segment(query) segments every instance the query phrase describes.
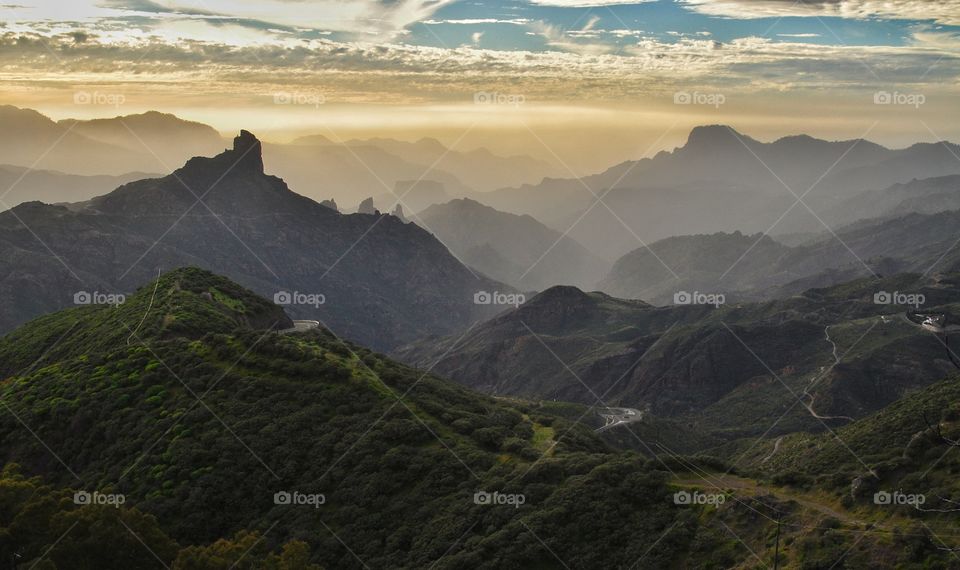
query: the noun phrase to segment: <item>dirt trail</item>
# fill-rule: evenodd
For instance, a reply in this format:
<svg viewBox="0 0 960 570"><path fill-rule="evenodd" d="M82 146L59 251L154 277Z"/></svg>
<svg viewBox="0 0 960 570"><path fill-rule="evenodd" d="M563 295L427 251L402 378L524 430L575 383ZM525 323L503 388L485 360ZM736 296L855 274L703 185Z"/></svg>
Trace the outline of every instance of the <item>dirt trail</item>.
<svg viewBox="0 0 960 570"><path fill-rule="evenodd" d="M769 455L764 458L761 462L761 465L765 463L775 455L779 450L782 442L785 436L780 436L775 442L774 448Z"/></svg>
<svg viewBox="0 0 960 570"><path fill-rule="evenodd" d="M835 420L856 421L848 416L825 416L821 415L815 411L814 406L816 396L809 392L821 378L824 373L825 367L821 367L818 373L812 377L808 385L804 388L803 397L809 398L809 403L802 404L814 418L821 420ZM840 362L837 352L837 346L830 336L829 329L831 325L827 325L824 329L825 340L832 346L832 355L835 361L834 366Z"/></svg>

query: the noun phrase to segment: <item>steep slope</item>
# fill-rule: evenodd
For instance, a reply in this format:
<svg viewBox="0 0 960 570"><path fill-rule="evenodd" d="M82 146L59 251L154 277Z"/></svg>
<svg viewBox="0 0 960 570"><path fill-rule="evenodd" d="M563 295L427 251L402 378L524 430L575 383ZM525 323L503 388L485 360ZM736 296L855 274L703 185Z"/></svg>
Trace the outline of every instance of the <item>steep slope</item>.
<svg viewBox="0 0 960 570"><path fill-rule="evenodd" d="M76 292L128 292L135 284L154 277L158 270L196 264L226 274L263 294L289 302L292 315L321 319L341 335L382 349L429 334L446 334L484 315L493 315L499 307L473 303L478 290L510 290L504 286L470 273L430 234L391 216L343 215L289 190L281 179L264 174L259 141L246 131L234 140L234 147L213 158L195 158L168 177L132 182L92 201L80 211L30 202L0 215L0 266L5 277L0 284L0 297L10 304L0 320L1 331L47 311L70 305Z"/></svg>
<svg viewBox="0 0 960 570"><path fill-rule="evenodd" d="M465 263L498 280L523 290L539 290L558 284L568 284L591 290L606 268L605 263L574 241L543 225L531 217L504 213L469 199L461 199L429 207L415 218L432 232Z"/></svg>
<svg viewBox="0 0 960 570"><path fill-rule="evenodd" d="M939 559L938 554L953 555L957 550L956 521L960 490L956 475L960 465L956 447L960 438L959 409L960 383L955 373L945 380L911 394L873 414L829 433L815 434L799 433L777 438L742 442L728 451L732 457L739 457L741 466L780 487L772 492L798 498L799 502L818 505L840 515L844 527L860 527L862 537L908 537L916 553L902 564L930 565L935 563L949 568L948 563ZM859 548L855 557L863 561L876 556L869 548ZM892 562L875 563L870 566L893 566Z"/></svg>
<svg viewBox="0 0 960 570"><path fill-rule="evenodd" d="M390 567L402 568L609 567L625 567L642 557L650 544L669 530L670 538L645 558L658 567L674 565L694 538L697 523L672 501L662 473L634 454L614 454L585 429L524 402L497 401L392 362L365 349L344 343L324 330L278 335L268 329L281 314L269 303L225 279L197 269L181 269L144 286L119 307L81 307L41 318L0 339L0 362L15 364L3 374L4 405L13 413L0 417L2 460L18 463L23 473L42 475L47 482L125 499L116 515L58 500L28 518L29 496L19 495L3 502L4 513L19 521L10 535L23 538L21 556L39 557L61 533L50 531L24 536L27 521L101 518L99 543L77 539L91 531L86 524L66 539L67 550L94 567L226 568L253 545L239 532L258 531L269 551L296 538L308 544L299 564L279 568L305 568L306 559L329 568ZM111 557L128 550L130 538L116 517L149 534L143 543L157 545L157 563L112 561ZM201 563L216 553L229 559L221 567ZM478 501L474 496L495 492L508 501ZM0 540L2 554L11 555L15 546ZM232 536L238 545L208 542ZM157 518L140 522L138 511ZM591 532L583 533L583 521L591 521ZM51 557L63 564L63 552Z"/></svg>

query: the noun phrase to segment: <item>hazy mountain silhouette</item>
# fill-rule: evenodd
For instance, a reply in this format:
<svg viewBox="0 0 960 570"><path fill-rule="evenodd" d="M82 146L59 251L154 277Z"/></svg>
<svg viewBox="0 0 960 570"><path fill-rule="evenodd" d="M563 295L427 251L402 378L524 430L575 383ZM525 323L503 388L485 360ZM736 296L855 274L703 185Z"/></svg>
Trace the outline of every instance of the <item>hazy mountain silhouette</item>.
<svg viewBox="0 0 960 570"><path fill-rule="evenodd" d="M46 203L73 202L83 201L110 191L122 184L151 176L144 173L129 173L118 176L101 175L97 176L86 176L65 174L60 172L27 168L22 166L0 165L0 202L0 211L27 201L40 201Z"/></svg>
<svg viewBox="0 0 960 570"><path fill-rule="evenodd" d="M501 212L470 199L461 199L429 207L415 218L432 232L465 263L500 281L510 284L522 290L540 290L558 284L567 284L585 288L593 288L599 276L607 270L607 264L575 241L545 226L531 217Z"/></svg>
<svg viewBox="0 0 960 570"><path fill-rule="evenodd" d="M183 120L171 114L150 111L142 114L121 116L112 118L81 121L71 119L59 121L58 124L67 127L72 127L72 131L92 139L153 157L155 164L151 171L165 173L177 167L190 157L213 154L223 148L224 140L216 130L202 123Z"/></svg>
<svg viewBox="0 0 960 570"><path fill-rule="evenodd" d="M867 191L850 198L824 214L825 219L830 221L902 216L913 212L930 214L949 210L960 209L960 175L951 175L931 178L917 179L876 190Z"/></svg>
<svg viewBox="0 0 960 570"><path fill-rule="evenodd" d="M340 144L320 135L299 138L290 144L264 144L264 156L267 167L305 195L316 200L334 199L348 211L368 196L384 196L392 211L399 184L432 180L444 186L449 197L469 197L477 189L484 190L538 180L553 171L553 167L545 162L523 156L500 157L484 149L460 151L446 147L434 138L408 142L390 139L350 140ZM0 130L18 133L17 138L0 141L0 154L4 163L81 175L121 175L131 172L169 172L193 156L211 156L224 146L223 138L211 126L155 111L103 119L55 121L35 111L0 105ZM416 211L438 202L410 204L406 209Z"/></svg>
<svg viewBox="0 0 960 570"><path fill-rule="evenodd" d="M0 155L5 163L18 166L60 171L73 174L96 175L104 174L117 175L133 171L156 171L156 159L148 161L146 156L133 150L91 139L64 126L35 111L9 106L0 106L0 129L5 133L16 133L16 137L6 136L0 140Z"/></svg>
<svg viewBox="0 0 960 570"><path fill-rule="evenodd" d="M484 195L480 200L503 211L529 214L560 231L570 230L570 235L587 247L614 259L641 244L672 236L723 231L761 232L772 228L774 233L824 230L821 220L836 205L858 193L920 178L960 173L959 146L947 143L923 144L892 150L864 140L824 141L804 135L787 137L766 144L722 125L693 128L685 145L670 152L661 152L653 158L619 164L604 172L578 180L548 179L537 185L503 189ZM801 194L814 213L801 204L791 207ZM595 205L596 196L602 196L605 204ZM833 221L848 224L858 218Z"/></svg>
<svg viewBox="0 0 960 570"><path fill-rule="evenodd" d="M0 142L0 155L5 163L18 166L59 171L70 174L91 175L123 175L130 172L165 172L171 170L193 155L213 153L224 145L218 133L208 126L183 120L171 115L154 112L87 121L69 119L57 122L35 111L8 106L0 106L0 130L17 134L16 138L6 138Z"/></svg>
<svg viewBox="0 0 960 570"><path fill-rule="evenodd" d="M434 138L422 138L414 142L401 141L387 138L372 138L363 140L354 139L343 141L342 145L358 150L371 147L379 149L411 163L451 174L474 190L487 191L518 184L538 182L546 176L559 172L557 168L543 161L526 156L499 156L484 148L465 150L449 147ZM294 145L332 146L336 144L324 135L300 137L293 141Z"/></svg>
<svg viewBox="0 0 960 570"><path fill-rule="evenodd" d="M789 247L761 234L751 235L719 233L668 238L630 252L617 261L598 288L615 296L642 299L659 304L671 304L674 293L681 291L723 293L734 299L774 298L799 293L811 287L826 287L855 278L870 278L900 272L924 273L960 270L960 252L955 246L960 237L960 210L950 210L931 214L911 213L895 217L890 216L860 221L837 229L836 233L825 232L802 244ZM938 183L924 187L938 189L943 186Z"/></svg>

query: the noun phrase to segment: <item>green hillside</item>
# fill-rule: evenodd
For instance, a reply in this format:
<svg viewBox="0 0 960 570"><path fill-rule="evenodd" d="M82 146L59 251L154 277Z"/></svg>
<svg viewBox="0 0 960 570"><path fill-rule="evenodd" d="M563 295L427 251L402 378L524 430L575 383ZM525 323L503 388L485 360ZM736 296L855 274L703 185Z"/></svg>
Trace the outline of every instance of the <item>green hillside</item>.
<svg viewBox="0 0 960 570"><path fill-rule="evenodd" d="M669 527L671 537L644 559L658 567L670 565L690 540L696 525L672 504L664 473L639 455L613 453L590 430L534 404L490 399L344 342L323 330L281 336L267 329L284 318L276 308L224 279L196 269L181 269L145 286L121 306L72 309L41 318L0 340L5 413L0 419L1 457L53 497L46 513L53 526L27 540L0 541L0 560L17 554L27 561L59 549L55 534L74 517L96 517L90 510L146 521L159 559L143 557L134 566L112 559L108 550L84 552L91 568L157 568L185 557L202 558L240 548L221 539L249 545L251 533L259 533L263 561L286 546L292 558L305 543L309 560L329 568L374 567L500 568L630 566ZM63 488L125 496L120 510L66 503ZM13 537L17 520L33 516L30 500L0 503L0 526ZM523 495L522 506L474 504L477 492ZM275 493L323 494L323 505L275 504ZM51 568L78 568L52 554L41 561ZM111 521L97 531L109 536L128 532ZM184 568L219 567L178 562Z"/></svg>

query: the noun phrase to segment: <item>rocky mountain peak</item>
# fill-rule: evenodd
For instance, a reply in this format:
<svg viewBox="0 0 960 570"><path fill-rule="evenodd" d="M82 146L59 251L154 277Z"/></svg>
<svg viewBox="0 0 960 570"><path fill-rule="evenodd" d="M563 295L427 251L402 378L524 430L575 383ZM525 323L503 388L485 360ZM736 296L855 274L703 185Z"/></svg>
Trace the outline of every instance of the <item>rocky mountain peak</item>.
<svg viewBox="0 0 960 570"><path fill-rule="evenodd" d="M262 145L255 135L250 132L245 130L241 130L239 135L234 138L232 150L226 152L231 153L236 157L237 164L236 168L263 173L264 169L262 158Z"/></svg>
<svg viewBox="0 0 960 570"><path fill-rule="evenodd" d="M684 149L714 149L733 144L739 148L738 138L745 141L751 141L751 139L739 133L729 126L723 125L705 125L693 128L690 133Z"/></svg>

